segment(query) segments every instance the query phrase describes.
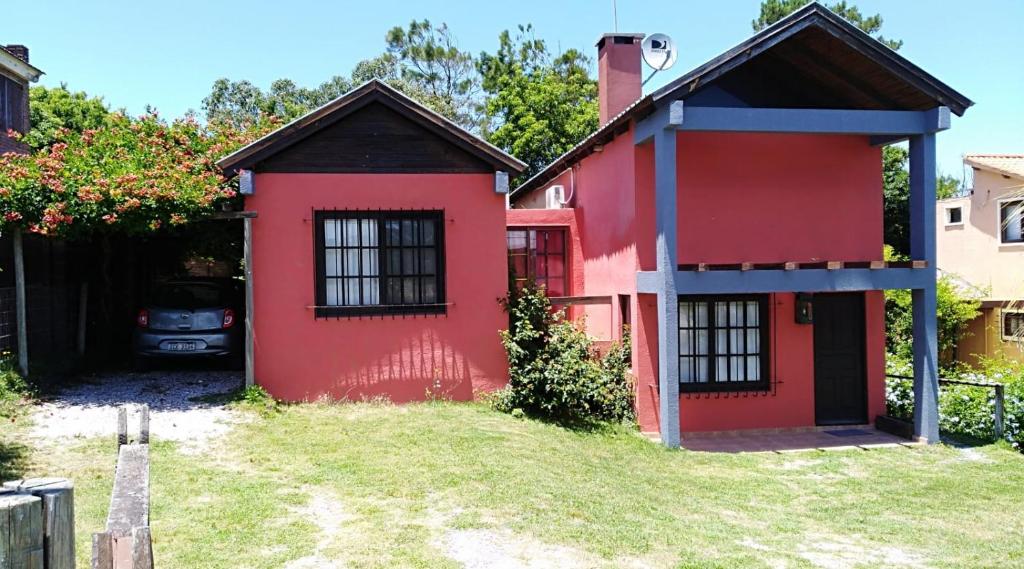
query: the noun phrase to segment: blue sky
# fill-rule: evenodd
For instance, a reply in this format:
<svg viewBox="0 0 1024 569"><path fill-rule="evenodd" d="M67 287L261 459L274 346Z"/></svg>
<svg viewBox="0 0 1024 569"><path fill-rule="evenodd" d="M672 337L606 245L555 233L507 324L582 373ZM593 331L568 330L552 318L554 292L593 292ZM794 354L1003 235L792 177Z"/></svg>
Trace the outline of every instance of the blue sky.
<svg viewBox="0 0 1024 569"><path fill-rule="evenodd" d="M459 0L403 1L217 0L137 1L40 0L8 3L3 8L5 26L0 29L0 42L28 44L33 63L45 71L42 85L68 84L71 88L102 96L112 105L138 114L149 103L167 117L198 108L215 78L248 79L263 87L284 76L302 85L316 85L334 74L347 75L356 62L383 52L385 30L415 18L448 23L464 49L475 53L495 50L499 31L530 22L553 49L579 48L593 55L595 39L603 32L612 31L612 0L518 0L498 2ZM961 176L961 155L966 152L1024 152L1024 30L1024 3L1020 0L979 0L968 3L945 0L854 0L864 13L884 15L883 35L904 40L903 55L977 102L939 138L940 171ZM646 85L650 90L711 58L748 37L760 0L681 1L618 0L619 31L670 34L681 49L677 65Z"/></svg>

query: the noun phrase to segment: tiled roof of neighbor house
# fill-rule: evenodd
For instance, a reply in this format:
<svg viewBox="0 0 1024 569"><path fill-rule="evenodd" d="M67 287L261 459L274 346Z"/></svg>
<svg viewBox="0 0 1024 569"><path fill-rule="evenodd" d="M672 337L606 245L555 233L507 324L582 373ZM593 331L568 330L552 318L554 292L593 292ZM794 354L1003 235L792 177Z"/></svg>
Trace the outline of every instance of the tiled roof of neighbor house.
<svg viewBox="0 0 1024 569"><path fill-rule="evenodd" d="M845 108L924 110L944 105L961 117L972 101L819 3L811 2L729 50L638 100L603 125L591 135L511 192L512 200L542 186L613 138L629 130L631 121L638 121L650 114L660 102L686 99L720 78L748 64L762 65L759 71L774 79L774 83L801 81L809 85L805 92L822 91L847 98ZM810 99L797 107L830 108ZM810 55L812 45L825 56ZM782 42L792 38L800 45L787 45Z"/></svg>
<svg viewBox="0 0 1024 569"><path fill-rule="evenodd" d="M217 164L227 175L235 175L238 170L251 168L262 160L307 137L371 102L378 101L386 103L398 112L493 166L497 170L507 170L514 174L521 172L527 167L524 163L462 128L446 118L410 98L396 89L377 79L372 79L362 85L272 132L260 139L220 159Z"/></svg>
<svg viewBox="0 0 1024 569"><path fill-rule="evenodd" d="M1015 177L1024 178L1024 154L966 154L964 158L965 163L974 167L990 170L1002 174Z"/></svg>

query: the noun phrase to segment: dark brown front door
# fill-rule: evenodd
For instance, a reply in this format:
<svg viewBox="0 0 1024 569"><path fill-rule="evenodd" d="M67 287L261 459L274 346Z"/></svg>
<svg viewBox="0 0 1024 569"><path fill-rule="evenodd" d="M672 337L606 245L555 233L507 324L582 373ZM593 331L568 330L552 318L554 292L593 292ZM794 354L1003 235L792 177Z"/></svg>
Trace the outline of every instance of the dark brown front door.
<svg viewBox="0 0 1024 569"><path fill-rule="evenodd" d="M815 294L814 299L814 340L815 402L816 424L821 425L867 424L867 403L865 361L865 322L864 297L862 293L844 293L840 294Z"/></svg>

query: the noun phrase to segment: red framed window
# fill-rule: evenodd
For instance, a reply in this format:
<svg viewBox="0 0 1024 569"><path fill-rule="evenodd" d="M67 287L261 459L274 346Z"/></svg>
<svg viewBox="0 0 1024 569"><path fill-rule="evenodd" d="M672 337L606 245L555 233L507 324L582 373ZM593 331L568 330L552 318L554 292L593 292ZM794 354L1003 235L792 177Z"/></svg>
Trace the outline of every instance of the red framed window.
<svg viewBox="0 0 1024 569"><path fill-rule="evenodd" d="M549 296L565 296L568 290L567 277L566 233L564 229L536 228L511 228L507 232L509 267L514 284L520 289L530 279L534 280L538 286L544 286Z"/></svg>

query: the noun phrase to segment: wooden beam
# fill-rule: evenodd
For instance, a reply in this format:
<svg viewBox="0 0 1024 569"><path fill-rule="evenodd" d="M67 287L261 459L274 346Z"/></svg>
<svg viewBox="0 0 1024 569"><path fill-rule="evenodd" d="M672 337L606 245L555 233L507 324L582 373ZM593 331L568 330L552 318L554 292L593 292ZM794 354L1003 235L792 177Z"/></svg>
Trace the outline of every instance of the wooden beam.
<svg viewBox="0 0 1024 569"><path fill-rule="evenodd" d="M612 304L613 296L563 296L561 297L550 297L549 300L553 305L591 305Z"/></svg>
<svg viewBox="0 0 1024 569"><path fill-rule="evenodd" d="M247 219L255 218L258 216L256 211L223 211L221 212L216 212L204 219L209 220L224 220Z"/></svg>
<svg viewBox="0 0 1024 569"><path fill-rule="evenodd" d="M6 548L6 552L0 552L0 563L4 567L42 569L44 561L44 546L43 513L40 498L22 493L11 492L0 494L0 542Z"/></svg>
<svg viewBox="0 0 1024 569"><path fill-rule="evenodd" d="M943 107L929 111L817 109L746 108L736 107L699 107L691 106L686 108L684 121L678 128L689 131L802 133L865 135L912 135L933 133L948 127L948 110Z"/></svg>
<svg viewBox="0 0 1024 569"><path fill-rule="evenodd" d="M72 481L62 478L35 478L5 483L5 488L40 498L42 509L42 539L44 546L44 557L46 561L46 569L74 569L75 564L74 489Z"/></svg>
<svg viewBox="0 0 1024 569"><path fill-rule="evenodd" d="M826 270L834 270L843 269L844 263L840 261L827 261L826 264Z"/></svg>
<svg viewBox="0 0 1024 569"><path fill-rule="evenodd" d="M784 265L784 270L789 271L798 269L799 265L798 263L794 262L785 262Z"/></svg>
<svg viewBox="0 0 1024 569"><path fill-rule="evenodd" d="M244 241L243 250L246 294L245 307L245 384L248 387L255 385L254 370L254 302L252 236L252 218L244 218L243 223Z"/></svg>
<svg viewBox="0 0 1024 569"><path fill-rule="evenodd" d="M23 235L21 229L15 227L13 237L15 280L16 314L18 362L19 372L26 378L29 373L29 356L28 352L26 292L25 288L26 282L24 263Z"/></svg>

